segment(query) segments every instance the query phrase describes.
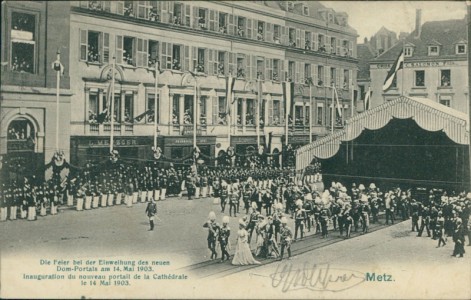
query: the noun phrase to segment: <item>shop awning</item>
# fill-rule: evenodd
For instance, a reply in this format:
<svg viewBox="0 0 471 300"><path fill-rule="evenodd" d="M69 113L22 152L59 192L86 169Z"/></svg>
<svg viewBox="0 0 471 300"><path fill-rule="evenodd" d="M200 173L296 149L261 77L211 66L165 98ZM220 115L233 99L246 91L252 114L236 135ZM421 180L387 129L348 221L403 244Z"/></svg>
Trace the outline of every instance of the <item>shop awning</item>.
<svg viewBox="0 0 471 300"><path fill-rule="evenodd" d="M312 143L297 149L296 156L296 169L298 174L308 166L314 158L326 159L335 155L338 151L342 142L351 141L358 137L365 129L374 130L382 128L388 124L393 118L404 119L412 118L422 129L429 131L443 131L455 143L464 145L469 144L469 132L468 115L438 103L430 99L409 97L402 96L387 102L374 108L357 115L347 120L344 129L322 138Z"/></svg>

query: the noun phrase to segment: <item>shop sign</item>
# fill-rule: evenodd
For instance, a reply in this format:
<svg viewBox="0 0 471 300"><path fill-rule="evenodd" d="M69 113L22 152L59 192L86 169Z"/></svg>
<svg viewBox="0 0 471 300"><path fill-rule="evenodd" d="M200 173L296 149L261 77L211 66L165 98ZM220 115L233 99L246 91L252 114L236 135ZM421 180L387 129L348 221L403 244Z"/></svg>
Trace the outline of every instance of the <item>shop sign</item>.
<svg viewBox="0 0 471 300"><path fill-rule="evenodd" d="M455 65L455 61L430 61L428 62L407 62L404 64L406 69L407 68L414 68L433 67L442 67ZM392 65L393 64L377 64L377 69L390 69Z"/></svg>
<svg viewBox="0 0 471 300"><path fill-rule="evenodd" d="M118 139L114 138L114 146L119 147L130 147L139 145L137 139L133 139L129 138L123 139L122 138ZM110 143L110 139L91 139L88 144L90 145L88 146L94 148L99 147L109 147Z"/></svg>
<svg viewBox="0 0 471 300"><path fill-rule="evenodd" d="M182 145L186 146L193 145L193 138L181 137L168 137L170 138L165 138L164 142L166 146L175 145ZM197 141L196 139L197 144L214 144L215 142L215 137L197 137Z"/></svg>

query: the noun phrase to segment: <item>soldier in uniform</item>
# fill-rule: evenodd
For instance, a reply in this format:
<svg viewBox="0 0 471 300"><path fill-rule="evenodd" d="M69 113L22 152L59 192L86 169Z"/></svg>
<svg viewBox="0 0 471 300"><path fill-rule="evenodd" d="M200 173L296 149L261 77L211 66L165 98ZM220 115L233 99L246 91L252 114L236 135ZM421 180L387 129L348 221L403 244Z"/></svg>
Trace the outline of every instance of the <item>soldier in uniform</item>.
<svg viewBox="0 0 471 300"><path fill-rule="evenodd" d="M359 212L361 217L362 225L362 234L368 233L369 227L369 221L370 205L369 207L367 196L364 194L361 199L361 203L359 208Z"/></svg>
<svg viewBox="0 0 471 300"><path fill-rule="evenodd" d="M459 257L463 257L464 253L465 253L464 246L464 231L462 219L459 216L457 212L455 212L454 225L454 229L453 240L455 243L454 249L452 255L452 256L456 256L459 255Z"/></svg>
<svg viewBox="0 0 471 300"><path fill-rule="evenodd" d="M227 183L224 182L221 184L220 197L221 212L224 213L225 208L226 204L228 201L229 194L228 187Z"/></svg>
<svg viewBox="0 0 471 300"><path fill-rule="evenodd" d="M84 199L84 192L83 188L79 188L76 195L77 202L76 205L76 210L78 211L82 211L83 209ZM51 209L52 207L52 201L51 203Z"/></svg>
<svg viewBox="0 0 471 300"><path fill-rule="evenodd" d="M14 220L16 219L17 211L17 206L15 202L14 191L14 189L12 185L11 184L6 186L5 195L4 193L6 204L7 210L9 207L9 218L10 220Z"/></svg>
<svg viewBox="0 0 471 300"><path fill-rule="evenodd" d="M162 169L162 175L160 183L161 190L160 194L160 198L161 200L165 200L166 196L167 189L168 185L168 179L164 169Z"/></svg>
<svg viewBox="0 0 471 300"><path fill-rule="evenodd" d="M232 210L234 210L234 217L237 217L237 209L239 196L238 191L237 189L232 188L231 192L229 195L230 206L229 211L230 216L232 216Z"/></svg>
<svg viewBox="0 0 471 300"><path fill-rule="evenodd" d="M7 203L5 194L6 190L6 186L4 183L1 185L0 194L0 221L6 221L7 219L8 210Z"/></svg>
<svg viewBox="0 0 471 300"><path fill-rule="evenodd" d="M221 249L222 256L221 261L222 262L225 260L229 260L230 256L227 250L228 250L230 233L230 227L228 226L229 222L229 218L228 216L224 216L222 220L222 225L220 228L219 232L219 236L218 236Z"/></svg>
<svg viewBox="0 0 471 300"><path fill-rule="evenodd" d="M418 223L419 219L419 206L416 200L412 198L411 203L411 214L412 218L411 220L412 224L412 228L411 230L412 232L417 231L418 233L419 229Z"/></svg>
<svg viewBox="0 0 471 300"><path fill-rule="evenodd" d="M442 211L439 211L438 215L437 222L435 230L437 231L436 236L437 236L439 241L438 244L437 248L439 248L443 242L443 246L447 245L446 244L444 237L444 229L445 219L444 219Z"/></svg>
<svg viewBox="0 0 471 300"><path fill-rule="evenodd" d="M153 198L151 196L150 200L147 205L145 212L149 219L150 227L149 231L153 231L154 227L154 220L155 216L157 213L157 206Z"/></svg>
<svg viewBox="0 0 471 300"><path fill-rule="evenodd" d="M421 236L425 227L426 231L427 229L427 236L430 237L429 223L430 221L430 210L426 208L421 204L420 203L418 213L419 211L419 215L421 218L421 223L420 228L418 232L418 237L422 237Z"/></svg>
<svg viewBox="0 0 471 300"><path fill-rule="evenodd" d="M208 228L208 236L207 238L208 248L211 252L211 260L215 259L217 258L216 245L217 240L218 242L220 226L216 223L216 216L214 212L210 212L209 214L208 221L203 224L203 228Z"/></svg>
<svg viewBox="0 0 471 300"><path fill-rule="evenodd" d="M329 219L328 210L326 209L322 209L320 216L320 224L322 236L322 238L327 238L328 234L328 225Z"/></svg>
<svg viewBox="0 0 471 300"><path fill-rule="evenodd" d="M283 258L285 248L286 249L288 253L288 259L292 258L291 257L291 248L290 250L292 239L292 233L291 229L287 226L287 220L284 216L281 220L280 238L281 248L280 258L277 260L282 260Z"/></svg>
<svg viewBox="0 0 471 300"><path fill-rule="evenodd" d="M304 219L305 221L307 215L305 210L303 208L303 203L301 199L297 199L296 204L297 208L295 212L295 232L294 239L296 242L298 235L298 231L299 229L301 239L303 239L304 235Z"/></svg>
<svg viewBox="0 0 471 300"><path fill-rule="evenodd" d="M251 186L250 183L246 183L244 188L243 191L243 197L244 207L246 211L246 214L250 213L249 212L250 205L250 201L253 191Z"/></svg>
<svg viewBox="0 0 471 300"><path fill-rule="evenodd" d="M353 224L354 221L352 217L351 217L349 212L346 212L345 216L344 217L344 223L346 231L346 238L350 238L351 236L351 232Z"/></svg>

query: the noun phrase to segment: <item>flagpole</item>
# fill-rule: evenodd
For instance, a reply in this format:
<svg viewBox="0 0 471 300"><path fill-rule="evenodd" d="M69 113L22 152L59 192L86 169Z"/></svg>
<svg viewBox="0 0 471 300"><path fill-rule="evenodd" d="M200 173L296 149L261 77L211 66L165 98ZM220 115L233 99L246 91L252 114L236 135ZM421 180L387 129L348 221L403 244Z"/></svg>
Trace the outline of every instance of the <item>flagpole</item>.
<svg viewBox="0 0 471 300"><path fill-rule="evenodd" d="M56 134L55 147L57 152L59 149L59 127L60 107L59 103L60 97L60 78L61 68L59 67L57 71L56 72ZM58 48L56 55L57 53L57 61L59 64L60 67L60 51Z"/></svg>
<svg viewBox="0 0 471 300"><path fill-rule="evenodd" d="M332 86L332 104L331 121L331 134L333 134L334 130L334 125L335 103L334 95L335 89L334 91L335 87L333 83Z"/></svg>
<svg viewBox="0 0 471 300"><path fill-rule="evenodd" d="M112 70L112 84L110 96L111 97L110 101L111 101L110 107L111 111L110 113L111 117L111 124L110 143L110 154L113 150L114 142L114 111L115 83L115 57L113 57Z"/></svg>
<svg viewBox="0 0 471 300"><path fill-rule="evenodd" d="M193 118L193 148L196 149L196 137L197 123L196 125L197 119L197 79L195 74L194 76L193 76L195 80L194 91L194 99Z"/></svg>
<svg viewBox="0 0 471 300"><path fill-rule="evenodd" d="M285 144L287 147L288 143L288 114L290 109L289 105L287 106L285 105L285 138ZM286 93L285 97L287 98L288 97L287 92ZM288 84L288 82L286 82L286 87ZM287 101L287 99L285 99L285 104Z"/></svg>
<svg viewBox="0 0 471 300"><path fill-rule="evenodd" d="M350 78L351 84L351 90L352 88L351 93L351 117L355 116L354 115L354 87L353 78ZM353 72L352 75L353 77Z"/></svg>
<svg viewBox="0 0 471 300"><path fill-rule="evenodd" d="M405 39L403 39L402 52L404 56L403 66L401 76L401 96L404 96L404 81L405 73L404 75L405 67Z"/></svg>
<svg viewBox="0 0 471 300"><path fill-rule="evenodd" d="M312 121L313 113L312 96L312 78L309 83L309 101L310 107L309 124L309 140L311 144L312 142Z"/></svg>
<svg viewBox="0 0 471 300"><path fill-rule="evenodd" d="M157 148L157 135L158 137L157 128L157 111L158 99L157 101L158 93L158 85L159 67L159 63L160 62L156 61L155 66L155 80L154 107L154 150L158 149Z"/></svg>
<svg viewBox="0 0 471 300"><path fill-rule="evenodd" d="M256 112L257 118L256 126L257 142L257 152L260 147L260 107L262 98L261 94L262 92L261 81L258 77L257 79L258 95L257 104L257 108Z"/></svg>

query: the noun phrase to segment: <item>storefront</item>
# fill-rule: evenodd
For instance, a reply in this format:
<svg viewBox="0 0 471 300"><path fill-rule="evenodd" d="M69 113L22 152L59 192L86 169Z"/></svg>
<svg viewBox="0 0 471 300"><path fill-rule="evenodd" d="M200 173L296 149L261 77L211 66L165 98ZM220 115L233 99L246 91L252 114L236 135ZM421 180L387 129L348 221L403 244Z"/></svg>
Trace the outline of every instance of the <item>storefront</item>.
<svg viewBox="0 0 471 300"><path fill-rule="evenodd" d="M94 162L106 160L109 157L110 137L72 136L71 139L71 164L81 166L88 162ZM113 148L119 152L120 158L125 159L135 159L143 160L152 158L152 149L153 141L152 137L143 136L141 137L114 137L114 146Z"/></svg>
<svg viewBox="0 0 471 300"><path fill-rule="evenodd" d="M189 136L160 136L158 139L158 145L162 150L163 158L170 161L183 162L191 160L193 157L193 137ZM215 154L216 136L197 136L196 141L197 147L199 148L200 152L199 160L203 160L205 164L213 165L215 160Z"/></svg>

